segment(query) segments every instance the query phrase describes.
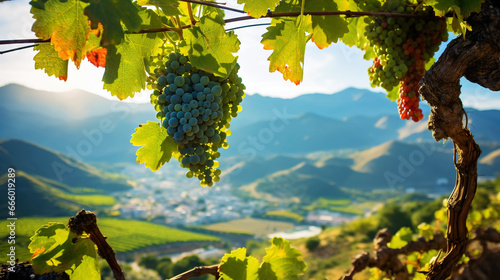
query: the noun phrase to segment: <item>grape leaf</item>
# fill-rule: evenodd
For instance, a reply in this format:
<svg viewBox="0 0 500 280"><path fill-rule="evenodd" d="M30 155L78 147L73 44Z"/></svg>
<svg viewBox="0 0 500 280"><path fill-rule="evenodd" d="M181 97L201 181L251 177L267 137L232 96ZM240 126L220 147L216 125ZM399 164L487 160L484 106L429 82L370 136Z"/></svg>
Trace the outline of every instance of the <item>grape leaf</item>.
<svg viewBox="0 0 500 280"><path fill-rule="evenodd" d="M356 18L352 18L348 19L348 32L344 34L344 35L341 39L345 44L351 47L356 46L362 50L365 50L368 42L366 37L364 34L366 24L361 16Z"/></svg>
<svg viewBox="0 0 500 280"><path fill-rule="evenodd" d="M35 45L34 49L39 51L34 57L35 65L35 69L43 69L46 74L50 76L54 76L62 80L66 81L68 73L68 60L64 60L59 57L58 53L54 50L54 45L47 43L44 43Z"/></svg>
<svg viewBox="0 0 500 280"><path fill-rule="evenodd" d="M285 80L289 80L299 85L303 77L303 68L305 48L307 42L311 37L312 28L311 15L302 15L292 19L284 19L267 28L267 32L263 34L261 42L266 50L273 50L273 52L269 57L270 64L269 71L273 72L277 70L282 73Z"/></svg>
<svg viewBox="0 0 500 280"><path fill-rule="evenodd" d="M349 0L336 0L332 2L335 2L337 4L338 8L338 10L343 11L349 10L350 9L352 10L352 8L350 8L350 6Z"/></svg>
<svg viewBox="0 0 500 280"><path fill-rule="evenodd" d="M101 41L101 46L106 46L120 44L124 38L124 30L121 23L123 23L129 31L138 31L142 21L140 16L138 7L133 4L131 0L84 0L91 3L85 8L85 13L91 21L92 28L97 28L99 22L103 27L103 35Z"/></svg>
<svg viewBox="0 0 500 280"><path fill-rule="evenodd" d="M400 248L404 246L410 241L412 241L413 234L412 230L408 227L403 227L398 230L398 231L392 238L390 242L386 245L390 248Z"/></svg>
<svg viewBox="0 0 500 280"><path fill-rule="evenodd" d="M266 0L262 1L248 0L237 0L238 4L244 4L243 10L249 14L251 16L255 18L259 18L267 14L268 8L272 11L274 11L276 7L280 2L280 0Z"/></svg>
<svg viewBox="0 0 500 280"><path fill-rule="evenodd" d="M312 41L321 49L327 47L332 43L336 43L338 39L343 37L343 35L349 31L347 21L341 16L336 15L334 16L312 16L312 26L313 30ZM316 11L334 11L338 10L337 4L335 2L307 1L305 5L307 10Z"/></svg>
<svg viewBox="0 0 500 280"><path fill-rule="evenodd" d="M258 278L259 261L255 258L251 256L246 257L246 248L239 248L239 249L232 251L229 254L227 253L223 256L219 270L221 280L249 280Z"/></svg>
<svg viewBox="0 0 500 280"><path fill-rule="evenodd" d="M419 235L425 238L426 241L429 241L433 239L434 235L434 231L430 225L425 223L422 223L418 225Z"/></svg>
<svg viewBox="0 0 500 280"><path fill-rule="evenodd" d="M455 6L460 9L459 15L463 18L467 17L471 12L479 12L481 8L481 5L484 0L426 0L425 4L433 7L435 12L437 16L443 16Z"/></svg>
<svg viewBox="0 0 500 280"><path fill-rule="evenodd" d="M106 64L105 72L103 77L104 85L104 89L110 91L113 96L117 96L121 100L125 99L128 97L132 97L138 92L145 88L145 83L147 77L145 67L146 60L160 52L160 48L163 42L161 33L149 33L145 34L127 34L121 44L107 47ZM149 25L152 29L162 25L157 15L151 10L141 10L140 15L143 20L144 25Z"/></svg>
<svg viewBox="0 0 500 280"><path fill-rule="evenodd" d="M32 28L38 38L43 39L51 39L50 40L58 54L63 60L72 59L78 68L85 53L85 47L86 39L89 29L88 18L83 14L84 9L88 4L78 0L58 1L60 0L34 0L29 3L32 5L31 12L36 20L33 25Z"/></svg>
<svg viewBox="0 0 500 280"><path fill-rule="evenodd" d="M147 123L136 128L136 132L132 134L132 138L130 142L135 146L142 146L136 153L138 162L142 164L143 163L153 171L157 171L165 162L169 162L172 156L177 157L178 147L175 143L172 137L168 136L166 129L163 129L159 123L148 121Z"/></svg>
<svg viewBox="0 0 500 280"><path fill-rule="evenodd" d="M33 257L31 261L34 270L37 275L53 272L60 273L65 272L70 276L72 280L96 280L100 279L99 267L97 260L97 251L93 242L87 237L78 236L72 232L62 223L51 223L41 227L31 238L31 242L28 247L32 253L40 253Z"/></svg>
<svg viewBox="0 0 500 280"><path fill-rule="evenodd" d="M137 4L142 5L150 5L155 6L160 8L166 16L170 16L179 15L180 13L179 8L178 10L179 4L177 0L138 0Z"/></svg>
<svg viewBox="0 0 500 280"><path fill-rule="evenodd" d="M295 248L291 248L288 241L280 237L273 237L271 248L266 248L266 254L263 258L263 262L259 270L259 279L273 279L286 280L299 279L298 275L303 274L307 268L307 264L304 262L302 254Z"/></svg>
<svg viewBox="0 0 500 280"><path fill-rule="evenodd" d="M237 58L233 54L239 50L240 42L233 31L226 33L224 29L222 18L218 17L213 12L210 16L206 16L202 17L200 22L197 22L193 28L184 31L184 40L179 45L181 53L188 56L191 63L199 69L212 73L225 79L230 74L231 70L235 67Z"/></svg>
<svg viewBox="0 0 500 280"><path fill-rule="evenodd" d="M158 48L164 42L154 33L148 34L132 34L126 35L124 41L120 44L116 46L109 46L106 57L106 66L103 78L104 86L103 88L111 92L111 95L116 96L121 100L132 97L138 92L145 88L146 76L144 57L149 57L155 54Z"/></svg>
<svg viewBox="0 0 500 280"><path fill-rule="evenodd" d="M98 25L100 26L96 29L93 29L89 30L87 37L86 45L85 46L86 54L100 47L100 42L102 35L102 25Z"/></svg>
<svg viewBox="0 0 500 280"><path fill-rule="evenodd" d="M342 17L338 15L331 15L327 16L312 16L312 41L321 49L327 47L332 43L338 42L336 41L349 31L347 21ZM339 10L337 3L333 1L305 1L305 11L335 11ZM297 12L301 11L301 1L295 0L291 0L287 1L284 1L276 8L276 12ZM343 8L347 8L348 4L347 0L342 1L338 1L342 6Z"/></svg>

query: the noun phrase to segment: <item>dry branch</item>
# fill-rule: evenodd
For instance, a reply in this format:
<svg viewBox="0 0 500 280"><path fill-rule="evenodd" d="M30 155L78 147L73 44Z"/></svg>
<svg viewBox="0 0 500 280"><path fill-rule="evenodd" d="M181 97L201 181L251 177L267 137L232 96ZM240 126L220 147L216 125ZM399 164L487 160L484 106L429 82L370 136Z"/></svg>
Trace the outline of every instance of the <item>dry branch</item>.
<svg viewBox="0 0 500 280"><path fill-rule="evenodd" d="M125 280L124 274L117 261L113 250L107 242L105 237L101 233L99 228L97 225L97 219L95 214L89 211L82 210L76 214L76 216L69 219L68 225L71 230L79 235L83 232L87 233L92 241L97 245L99 255L105 259L108 263L113 272L113 274L116 280Z"/></svg>
<svg viewBox="0 0 500 280"><path fill-rule="evenodd" d="M446 241L442 233L436 233L432 240L427 241L423 238L421 238L416 241L412 241L403 247L399 248L390 248L386 246L390 241L392 237L391 232L387 229L380 229L377 233L374 239L374 249L373 258L369 253L365 252L358 255L353 259L349 273L341 277L340 280L352 280L355 274L369 267L376 267L390 275L394 276L396 280L405 280L410 279L410 275L406 267L401 261L398 256L401 255L407 255L416 252L425 252L431 250L438 250L446 248Z"/></svg>
<svg viewBox="0 0 500 280"><path fill-rule="evenodd" d="M408 255L414 252L427 252L431 250L445 250L448 243L441 232L435 233L432 240L427 241L423 238L413 241L408 242L404 247L394 249L387 247L387 243L391 240L392 235L388 229L383 229L379 231L374 239L374 252L372 257L368 252L364 252L355 256L351 263L351 268L348 273L340 278L340 280L352 280L354 275L369 267L375 267L394 277L394 279L401 280L411 279L411 276L404 265L399 258L400 255ZM485 274L484 270L495 270L496 265L490 266L486 268L480 267L481 263L488 264L500 260L500 246L496 246L494 250L489 250L491 243L500 244L500 233L492 228L478 228L473 232L472 239L468 240L468 245L476 241L480 242L483 251L480 257L460 266L454 268L454 279L461 280L494 279L492 278L479 278L470 275L481 275Z"/></svg>
<svg viewBox="0 0 500 280"><path fill-rule="evenodd" d="M170 280L185 280L193 277L197 277L209 274L214 275L216 280L219 279L219 271L218 273L219 268L219 264L216 264L216 265L196 267L190 270L170 278Z"/></svg>

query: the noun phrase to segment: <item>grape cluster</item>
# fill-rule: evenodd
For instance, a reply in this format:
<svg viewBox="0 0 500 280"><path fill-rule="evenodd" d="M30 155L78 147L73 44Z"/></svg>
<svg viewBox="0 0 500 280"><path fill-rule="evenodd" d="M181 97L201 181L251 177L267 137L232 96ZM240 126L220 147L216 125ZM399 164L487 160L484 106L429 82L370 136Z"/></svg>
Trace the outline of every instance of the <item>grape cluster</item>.
<svg viewBox="0 0 500 280"><path fill-rule="evenodd" d="M422 112L419 108L419 102L418 83L425 72L425 65L438 49L441 42L447 40L448 36L444 19L434 17L431 10L420 6L412 6L403 1L388 1L381 6L379 1L369 0L359 0L358 5L372 11L382 10L395 13L411 13L419 15L419 17L411 18L378 16L378 17L365 17L365 34L375 55L372 66L367 69L372 86L381 86L389 92L399 86L398 110L402 119L411 119L417 121L423 118Z"/></svg>
<svg viewBox="0 0 500 280"><path fill-rule="evenodd" d="M173 52L168 55L168 61L156 71L158 75L156 82L157 89L151 94L151 102L154 106L161 124L179 147L180 155L179 160L182 167L189 169L186 174L187 178L196 177L201 181L201 186L210 186L219 181L221 172L218 168L218 164L216 160L220 155L217 149L229 147L226 139L230 134L230 121L232 117L236 117L241 108L240 103L245 95L243 91L245 87L237 74L240 65L236 66L227 78L220 78L198 69L190 64L188 58L179 53Z"/></svg>

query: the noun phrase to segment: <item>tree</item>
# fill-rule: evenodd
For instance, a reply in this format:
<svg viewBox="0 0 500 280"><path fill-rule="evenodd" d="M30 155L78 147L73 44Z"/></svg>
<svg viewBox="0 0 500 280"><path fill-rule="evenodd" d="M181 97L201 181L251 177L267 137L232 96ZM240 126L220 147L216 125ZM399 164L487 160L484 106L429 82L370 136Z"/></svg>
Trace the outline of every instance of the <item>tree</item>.
<svg viewBox="0 0 500 280"><path fill-rule="evenodd" d="M378 228L388 228L391 232L395 233L399 229L403 227L412 227L412 223L411 218L408 213L402 210L400 206L393 203L391 203L383 206L379 212L379 221Z"/></svg>
<svg viewBox="0 0 500 280"><path fill-rule="evenodd" d="M242 12L249 15L225 20L223 10L228 8L218 4L191 0L178 1L170 0L156 1L140 0L136 4L129 0L109 1L76 1L36 0L31 2L33 15L36 21L33 27L37 40L6 41L2 43L36 42L35 68L44 70L48 75L66 80L68 60L72 60L77 67L85 57L98 67L105 67L104 88L121 99L131 97L146 86L153 91L151 99L161 124L152 122L139 126L130 141L139 147L137 161L155 171L174 156L188 169L186 176L199 178L202 185L210 186L219 179L221 172L216 161L220 154L217 150L226 146L230 119L237 116L245 87L237 75L238 67L236 63L239 42L235 34L224 29L225 23L263 17L273 18L262 40L264 48L273 51L269 58L271 71L280 71L285 79L297 84L302 81L305 44L311 39L321 49L340 40L350 46L356 46L365 51L365 58L374 60L369 75L373 85L382 87L388 91L388 98L398 101L398 108L402 119L422 120L423 116L418 104L420 94L433 108L427 124L436 141L449 138L454 142L457 183L448 203L447 247L444 258L438 261L428 273L428 279L445 279L464 253L467 240L466 220L477 186L477 160L481 151L463 120L466 115L460 99L460 78L464 77L473 82L495 91L500 90L498 40L499 4L493 1L396 1L355 0L317 1L296 0L272 1L237 1L245 4ZM448 37L448 29L462 34L453 40L432 67L426 71L438 45ZM194 119L189 117L206 114L206 118ZM156 6L156 10L146 9L145 6Z"/></svg>
<svg viewBox="0 0 500 280"><path fill-rule="evenodd" d="M317 237L310 237L306 242L306 248L311 252L315 252L313 251L317 249L320 244L320 239Z"/></svg>

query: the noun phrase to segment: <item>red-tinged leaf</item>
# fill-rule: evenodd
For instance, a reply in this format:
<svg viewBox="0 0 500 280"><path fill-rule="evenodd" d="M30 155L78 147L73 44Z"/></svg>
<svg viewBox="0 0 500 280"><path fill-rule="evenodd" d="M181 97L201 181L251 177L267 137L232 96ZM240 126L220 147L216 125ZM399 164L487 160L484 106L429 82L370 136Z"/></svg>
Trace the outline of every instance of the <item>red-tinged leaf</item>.
<svg viewBox="0 0 500 280"><path fill-rule="evenodd" d="M270 61L269 72L278 71L282 73L285 80L289 80L298 85L302 81L303 75L303 68L305 48L307 41L311 38L312 26L311 15L303 15L293 19L285 19L273 26L267 28L268 32L265 33L261 42L266 50L274 50L268 59Z"/></svg>
<svg viewBox="0 0 500 280"><path fill-rule="evenodd" d="M59 76L59 78L58 76L59 80L67 81L67 76Z"/></svg>
<svg viewBox="0 0 500 280"><path fill-rule="evenodd" d="M36 257L44 252L45 252L45 247L39 247L41 248L36 248L35 251L32 256L30 260L30 261L34 259Z"/></svg>
<svg viewBox="0 0 500 280"><path fill-rule="evenodd" d="M106 59L107 49L105 48L100 47L100 48L95 49L88 53L86 56L90 63L97 67L105 67L106 65Z"/></svg>
<svg viewBox="0 0 500 280"><path fill-rule="evenodd" d="M74 61L75 65L79 67L85 53L85 44L88 32L90 28L88 19L84 14L84 8L89 4L79 0L69 0L65 1L53 0L34 0L30 2L32 6L31 12L36 20L33 25L32 29L38 38L43 39L50 39L60 58L64 60L70 59Z"/></svg>

